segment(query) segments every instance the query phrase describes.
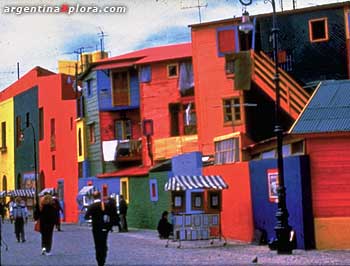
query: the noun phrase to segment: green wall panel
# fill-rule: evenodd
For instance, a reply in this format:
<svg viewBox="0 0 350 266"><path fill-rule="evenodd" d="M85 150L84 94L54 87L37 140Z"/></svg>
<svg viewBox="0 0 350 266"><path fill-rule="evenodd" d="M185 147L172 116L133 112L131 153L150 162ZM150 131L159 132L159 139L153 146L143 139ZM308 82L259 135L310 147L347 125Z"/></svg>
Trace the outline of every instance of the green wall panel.
<svg viewBox="0 0 350 266"><path fill-rule="evenodd" d="M164 191L164 186L168 179L168 172L157 172L151 173L149 177L135 177L129 179L129 189L130 199L127 218L128 220L128 226L138 228L156 229L159 220L163 211L167 209L170 213L171 196L169 192ZM158 201L151 201L150 196L150 189L149 180L152 179L157 179Z"/></svg>

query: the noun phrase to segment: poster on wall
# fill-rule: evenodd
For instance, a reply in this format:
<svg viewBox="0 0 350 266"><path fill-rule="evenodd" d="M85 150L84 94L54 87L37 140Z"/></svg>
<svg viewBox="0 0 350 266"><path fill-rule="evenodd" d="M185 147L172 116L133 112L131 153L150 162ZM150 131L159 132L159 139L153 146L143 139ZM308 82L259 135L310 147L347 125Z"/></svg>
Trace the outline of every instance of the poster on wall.
<svg viewBox="0 0 350 266"><path fill-rule="evenodd" d="M268 185L268 189L269 201L274 203L278 203L278 194L277 190L279 185L278 173L278 169L268 169L267 171Z"/></svg>

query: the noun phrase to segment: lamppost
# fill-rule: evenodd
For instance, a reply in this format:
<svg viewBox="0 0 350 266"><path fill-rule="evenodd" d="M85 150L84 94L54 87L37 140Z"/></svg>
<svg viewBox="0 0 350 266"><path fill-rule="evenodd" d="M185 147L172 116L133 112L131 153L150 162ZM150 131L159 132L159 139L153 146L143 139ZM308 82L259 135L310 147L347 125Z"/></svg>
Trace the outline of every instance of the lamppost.
<svg viewBox="0 0 350 266"><path fill-rule="evenodd" d="M282 154L283 138L283 130L281 125L279 108L280 110L280 95L278 59L278 36L279 30L277 27L275 1L273 0L264 0L265 3L270 2L273 8L272 27L271 31L273 40L273 54L275 65L274 81L275 87L275 96L276 100L275 105L275 126L274 130L277 140L277 162L279 186L278 187L278 202L276 215L277 221L276 225L274 229L276 233L276 240L269 247L277 249L278 254L291 254L293 249L291 236L291 228L287 221L289 216L286 204L286 190L284 182L283 153ZM245 11L242 17L243 22L238 28L246 33L249 28L249 24L249 14ZM252 0L239 0L242 5L247 6L252 4Z"/></svg>
<svg viewBox="0 0 350 266"><path fill-rule="evenodd" d="M28 118L26 121L26 128L22 129L24 130L21 129L21 134L20 138L22 142L24 139L24 135L23 131L28 128L30 127L32 129L33 139L33 144L34 158L34 162L35 188L35 210L38 211L39 209L39 205L38 186L38 179L37 160L37 154L36 143L36 139L35 130L31 122L30 122Z"/></svg>

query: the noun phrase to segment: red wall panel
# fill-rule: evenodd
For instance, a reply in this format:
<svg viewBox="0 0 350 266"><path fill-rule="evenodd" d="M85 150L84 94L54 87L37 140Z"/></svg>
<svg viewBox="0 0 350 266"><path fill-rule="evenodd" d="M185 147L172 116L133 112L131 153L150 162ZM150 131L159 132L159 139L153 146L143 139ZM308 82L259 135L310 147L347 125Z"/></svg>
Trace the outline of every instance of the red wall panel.
<svg viewBox="0 0 350 266"><path fill-rule="evenodd" d="M230 188L223 190L222 199L222 212L221 216L222 220L222 232L224 236L230 239L240 240L248 242L252 241L254 229L252 207L250 183L249 166L247 162L233 164L219 165L203 168L203 175L221 175Z"/></svg>
<svg viewBox="0 0 350 266"><path fill-rule="evenodd" d="M101 137L101 141L115 140L115 134L114 121L120 119L121 119L120 114L120 112L100 112L100 117ZM132 121L132 135L133 139L137 139L141 137L141 134L140 115L138 110L133 110L131 111L125 111L126 117Z"/></svg>
<svg viewBox="0 0 350 266"><path fill-rule="evenodd" d="M223 107L222 99L240 95L240 92L234 90L233 80L226 77L225 70L225 58L217 56L217 39L216 28L208 26L197 28L192 30L192 45L193 61L195 84L195 93L197 113L199 143L199 147L203 154L214 154L214 149L213 138L217 136L228 134L237 131L245 132L245 124L224 126ZM244 122L244 108L242 108L242 119Z"/></svg>
<svg viewBox="0 0 350 266"><path fill-rule="evenodd" d="M39 92L38 107L43 108L44 118L44 136L43 140L39 141L39 172L43 172L45 177L45 187L57 187L57 180L64 180L64 195L65 221L70 222L76 222L78 218L76 199L78 186L78 165L76 155L76 129L74 121L76 117L76 105L75 100L62 100L62 84L65 83L62 79L66 79L68 76L58 74L45 77L40 77L39 82ZM50 141L50 120L55 118L55 137L56 143L55 150L51 150ZM52 170L52 156L55 156L56 169Z"/></svg>
<svg viewBox="0 0 350 266"><path fill-rule="evenodd" d="M310 167L312 182L313 213L315 217L339 217L350 216L350 140L349 136L345 136L335 137L329 134L327 137L319 138L307 138L307 152L310 157Z"/></svg>
<svg viewBox="0 0 350 266"><path fill-rule="evenodd" d="M168 62L154 63L151 65L152 79L150 83L140 83L140 97L141 101L140 105L141 113L141 121L144 119L152 119L153 121L154 132L152 139L156 139L170 137L170 124L169 103L175 103L180 101L180 95L178 87L178 78L167 78L167 64L175 62ZM150 165L150 160L148 154L145 138L143 138L143 144L142 142L143 151L144 165Z"/></svg>

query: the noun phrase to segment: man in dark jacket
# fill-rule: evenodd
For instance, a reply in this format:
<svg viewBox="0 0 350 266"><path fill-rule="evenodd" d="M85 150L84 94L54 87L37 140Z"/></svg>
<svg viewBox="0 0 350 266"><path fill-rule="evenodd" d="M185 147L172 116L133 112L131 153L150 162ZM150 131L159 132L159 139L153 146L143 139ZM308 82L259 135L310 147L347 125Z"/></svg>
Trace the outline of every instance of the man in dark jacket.
<svg viewBox="0 0 350 266"><path fill-rule="evenodd" d="M120 220L121 226L121 232L126 232L128 231L127 220L126 221L127 209L128 207L126 202L122 194L121 196L120 194L119 207Z"/></svg>
<svg viewBox="0 0 350 266"><path fill-rule="evenodd" d="M107 248L107 241L108 233L111 228L111 216L115 214L110 210L109 204L105 205L103 201L101 201L101 197L100 192L96 191L93 194L94 202L89 206L85 215L85 220L92 219L92 229L95 246L96 255L96 259L99 266L104 266L106 259L108 246Z"/></svg>

